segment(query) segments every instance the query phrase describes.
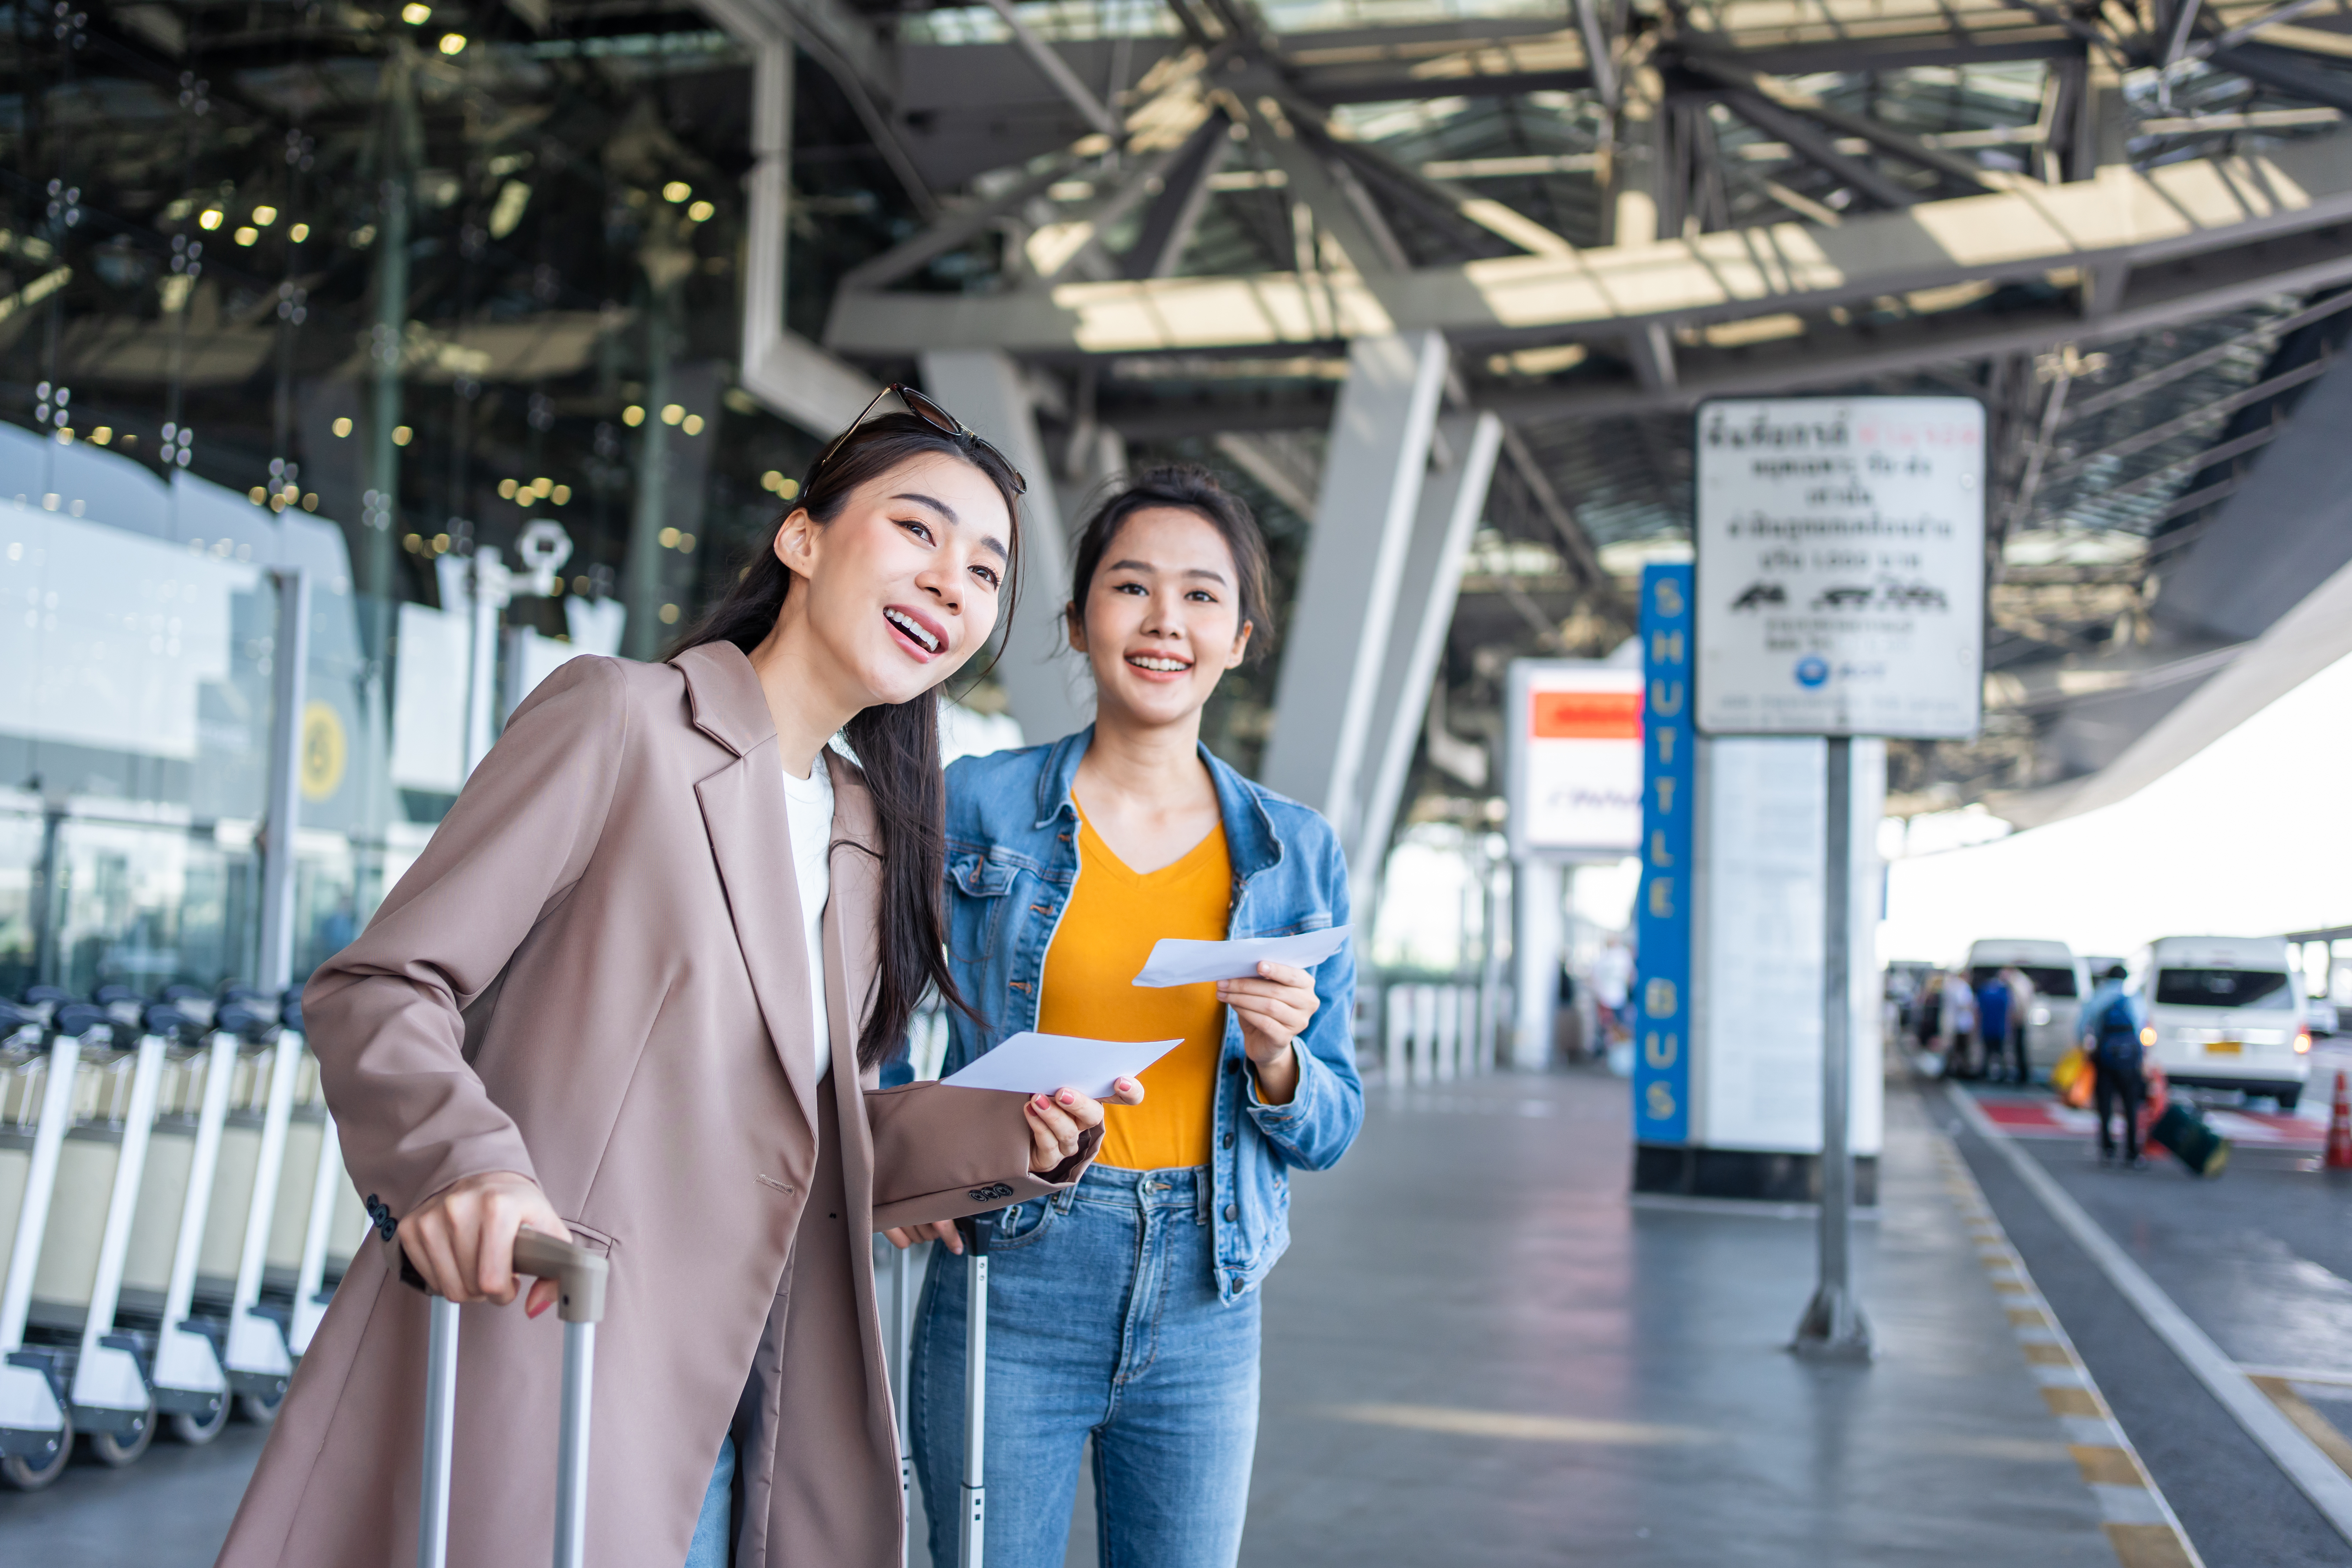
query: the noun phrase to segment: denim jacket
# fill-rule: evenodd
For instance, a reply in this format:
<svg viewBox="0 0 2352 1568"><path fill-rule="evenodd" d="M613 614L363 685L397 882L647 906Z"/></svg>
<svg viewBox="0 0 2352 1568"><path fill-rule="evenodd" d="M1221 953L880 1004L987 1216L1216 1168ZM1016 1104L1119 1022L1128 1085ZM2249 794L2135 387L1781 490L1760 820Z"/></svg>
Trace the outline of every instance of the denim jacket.
<svg viewBox="0 0 2352 1568"><path fill-rule="evenodd" d="M984 1028L950 1009L951 1036L942 1073L951 1073L1009 1036L1035 1027L1045 955L1079 871L1073 780L1093 734L1091 725L1052 744L961 759L949 768L947 867L950 968L965 999L985 1021ZM1262 1102L1246 1063L1240 1025L1227 1009L1213 1131L1214 1252L1219 1296L1228 1303L1256 1285L1289 1244L1287 1169L1326 1170L1346 1152L1362 1124L1362 1094L1350 1045L1355 960L1345 947L1312 972L1319 1007L1297 1045L1300 1079L1289 1103ZM1346 868L1335 834L1318 814L1243 778L1203 748L1199 752L1214 779L1234 876L1228 932L1231 938L1272 936L1328 928L1350 920Z"/></svg>

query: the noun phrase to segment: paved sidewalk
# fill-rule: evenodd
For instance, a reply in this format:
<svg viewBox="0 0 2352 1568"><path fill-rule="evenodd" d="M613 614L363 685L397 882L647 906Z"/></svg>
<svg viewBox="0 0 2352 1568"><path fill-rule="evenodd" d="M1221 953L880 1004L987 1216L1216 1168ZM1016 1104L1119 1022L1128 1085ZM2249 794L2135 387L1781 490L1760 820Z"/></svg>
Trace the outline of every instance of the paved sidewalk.
<svg viewBox="0 0 2352 1568"><path fill-rule="evenodd" d="M1393 1095L1376 1090L1365 1139L1338 1172L1297 1180L1297 1245L1269 1282L1264 1417L1244 1564L1521 1565L1930 1564L2115 1568L2100 1506L2042 1393L1939 1162L1940 1139L1908 1092L1890 1088L1884 1219L1856 1226L1860 1286L1881 1350L1868 1369L1807 1366L1782 1349L1812 1284L1812 1219L1629 1205L1626 1087L1606 1078L1499 1078Z"/></svg>

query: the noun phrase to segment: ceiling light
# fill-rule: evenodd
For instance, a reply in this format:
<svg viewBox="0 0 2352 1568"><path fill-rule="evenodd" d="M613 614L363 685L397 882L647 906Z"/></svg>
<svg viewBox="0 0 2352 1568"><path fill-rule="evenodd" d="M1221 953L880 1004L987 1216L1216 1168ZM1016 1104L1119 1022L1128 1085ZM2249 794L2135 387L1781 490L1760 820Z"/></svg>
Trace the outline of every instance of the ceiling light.
<svg viewBox="0 0 2352 1568"><path fill-rule="evenodd" d="M429 19L432 14L430 5L423 3L419 0L412 0L402 7L402 20L413 26L421 26Z"/></svg>
<svg viewBox="0 0 2352 1568"><path fill-rule="evenodd" d="M440 38L438 46L440 52L446 56L456 56L467 48L468 41L464 35L450 32Z"/></svg>
<svg viewBox="0 0 2352 1568"><path fill-rule="evenodd" d="M664 185L661 193L665 200L673 204L684 203L692 194L692 187L685 181L671 181Z"/></svg>

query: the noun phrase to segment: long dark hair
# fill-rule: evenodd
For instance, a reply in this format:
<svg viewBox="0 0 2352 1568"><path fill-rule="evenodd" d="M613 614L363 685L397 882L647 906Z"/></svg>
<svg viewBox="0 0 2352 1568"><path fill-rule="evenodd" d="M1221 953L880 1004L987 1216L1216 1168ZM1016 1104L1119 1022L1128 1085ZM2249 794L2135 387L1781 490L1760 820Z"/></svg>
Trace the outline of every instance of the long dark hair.
<svg viewBox="0 0 2352 1568"><path fill-rule="evenodd" d="M935 692L903 703L869 706L851 719L842 731L859 763L878 819L883 889L873 1004L856 1049L860 1069L877 1067L904 1040L910 1017L927 989L935 989L945 1003L971 1014L946 965L943 900L945 798ZM833 521L856 489L918 458L947 454L971 464L996 484L1014 529L998 624L1011 619L1020 560L1020 504L1012 469L992 448L956 440L913 416L891 415L867 421L806 477L792 510L806 510L820 525ZM725 641L750 654L772 632L793 580L771 546L754 554L722 597L676 641L665 658L695 647Z"/></svg>
<svg viewBox="0 0 2352 1568"><path fill-rule="evenodd" d="M1275 636L1269 556L1264 536L1246 500L1225 488L1213 471L1193 464L1175 463L1145 469L1099 500L1084 525L1074 550L1068 612L1082 627L1087 595L1104 555L1129 518L1144 509L1169 508L1191 511L1210 523L1225 541L1235 565L1238 625L1253 627L1253 638L1244 652L1244 663L1261 658Z"/></svg>

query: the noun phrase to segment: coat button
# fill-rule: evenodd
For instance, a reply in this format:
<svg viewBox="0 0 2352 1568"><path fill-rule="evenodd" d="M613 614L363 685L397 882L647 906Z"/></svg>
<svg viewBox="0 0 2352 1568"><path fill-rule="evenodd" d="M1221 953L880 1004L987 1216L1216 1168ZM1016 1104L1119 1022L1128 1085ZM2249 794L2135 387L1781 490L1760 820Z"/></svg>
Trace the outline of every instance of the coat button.
<svg viewBox="0 0 2352 1568"><path fill-rule="evenodd" d="M1234 1146L1235 1137L1234 1131L1228 1131L1222 1135L1222 1148L1230 1149Z"/></svg>
<svg viewBox="0 0 2352 1568"><path fill-rule="evenodd" d="M1237 1221L1238 1214L1237 1205L1230 1203L1223 1210L1223 1218L1228 1222Z"/></svg>
<svg viewBox="0 0 2352 1568"><path fill-rule="evenodd" d="M1242 1070L1241 1062L1237 1059L1228 1059L1225 1065L1225 1069L1228 1074L1237 1074Z"/></svg>

